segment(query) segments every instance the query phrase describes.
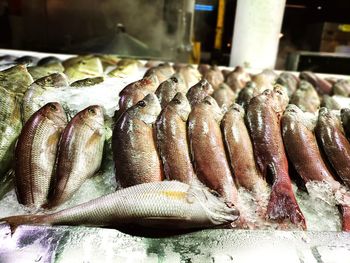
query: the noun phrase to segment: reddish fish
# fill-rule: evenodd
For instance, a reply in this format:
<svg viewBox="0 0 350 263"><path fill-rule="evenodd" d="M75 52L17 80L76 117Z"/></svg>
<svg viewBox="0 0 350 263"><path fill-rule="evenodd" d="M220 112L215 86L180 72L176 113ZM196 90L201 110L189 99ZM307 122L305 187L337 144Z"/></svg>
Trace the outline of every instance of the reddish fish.
<svg viewBox="0 0 350 263"><path fill-rule="evenodd" d="M293 192L290 178L288 172L288 163L282 139L280 125L280 115L283 113L276 111L276 108L282 109L280 103L276 102L276 94L270 90L266 90L261 94L253 98L248 105L247 118L247 122L254 148L254 152L258 166L265 178L269 172L274 178L267 212L270 219L279 219L289 218L291 222L305 229L306 226L304 217L298 205Z"/></svg>
<svg viewBox="0 0 350 263"><path fill-rule="evenodd" d="M195 106L197 104L201 103L207 96L212 94L214 91L213 87L211 85L207 80L203 79L196 84L190 88L186 95L191 105L191 107Z"/></svg>

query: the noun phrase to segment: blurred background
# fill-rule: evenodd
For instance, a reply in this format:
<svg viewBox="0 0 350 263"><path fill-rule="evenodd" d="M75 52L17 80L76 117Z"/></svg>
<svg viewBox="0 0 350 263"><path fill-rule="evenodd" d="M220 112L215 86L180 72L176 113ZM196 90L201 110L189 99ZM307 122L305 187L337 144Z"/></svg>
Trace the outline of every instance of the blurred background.
<svg viewBox="0 0 350 263"><path fill-rule="evenodd" d="M257 27L253 22L254 29L248 29L249 18L259 17L259 13L274 9L270 7L279 1L269 1L271 6L250 8L247 3L252 3L254 0L187 0L136 0L132 1L120 0L0 0L0 48L4 48L65 53L105 53L126 56L184 62L226 65L234 65L232 58L234 48L238 46L237 42L256 31L262 35L270 27L265 20L260 20ZM276 69L299 70L311 70L319 72L350 74L350 0L281 0L282 8L266 14L271 17L280 16L282 21L273 22L278 31L278 39L273 40L277 47L277 56L272 62ZM242 32L238 40L234 44L234 32ZM258 54L265 51L255 47L252 52ZM240 54L244 48L239 47L235 54ZM242 14L246 20L242 21ZM272 50L271 57L275 56Z"/></svg>

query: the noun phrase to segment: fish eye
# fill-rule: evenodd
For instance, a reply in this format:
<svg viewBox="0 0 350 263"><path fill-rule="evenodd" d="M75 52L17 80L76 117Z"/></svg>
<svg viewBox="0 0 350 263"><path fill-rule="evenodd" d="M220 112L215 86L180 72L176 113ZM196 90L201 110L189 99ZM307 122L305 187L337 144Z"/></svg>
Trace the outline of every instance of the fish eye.
<svg viewBox="0 0 350 263"><path fill-rule="evenodd" d="M179 99L175 98L172 100L177 104L181 104L181 101Z"/></svg>
<svg viewBox="0 0 350 263"><path fill-rule="evenodd" d="M178 79L175 77L171 77L171 81L176 82L174 83L178 83Z"/></svg>
<svg viewBox="0 0 350 263"><path fill-rule="evenodd" d="M53 104L50 104L50 109L53 111L57 111L57 107Z"/></svg>
<svg viewBox="0 0 350 263"><path fill-rule="evenodd" d="M282 91L278 89L279 90L276 90L277 93L281 95L283 95Z"/></svg>
<svg viewBox="0 0 350 263"><path fill-rule="evenodd" d="M147 103L146 105L146 102L143 100L140 101L136 104L141 107L146 107Z"/></svg>
<svg viewBox="0 0 350 263"><path fill-rule="evenodd" d="M210 193L216 197L218 197L219 199L220 195L217 191L213 190L210 190Z"/></svg>
<svg viewBox="0 0 350 263"><path fill-rule="evenodd" d="M96 113L95 109L91 108L89 109L88 110L89 114L95 115Z"/></svg>
<svg viewBox="0 0 350 263"><path fill-rule="evenodd" d="M206 100L204 100L204 103L209 105L213 105L212 104L210 101Z"/></svg>

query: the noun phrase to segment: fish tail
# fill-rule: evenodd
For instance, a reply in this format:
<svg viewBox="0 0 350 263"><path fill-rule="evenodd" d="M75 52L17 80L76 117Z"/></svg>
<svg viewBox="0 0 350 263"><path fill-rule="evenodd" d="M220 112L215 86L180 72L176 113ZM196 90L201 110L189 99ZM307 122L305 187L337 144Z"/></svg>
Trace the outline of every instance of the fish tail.
<svg viewBox="0 0 350 263"><path fill-rule="evenodd" d="M301 227L306 231L306 224L305 219L298 205L292 190L282 186L278 184L273 185L268 205L267 210L268 217L273 220L282 220L288 217L292 223Z"/></svg>
<svg viewBox="0 0 350 263"><path fill-rule="evenodd" d="M45 216L46 215L21 215L17 216L12 216L0 219L0 222L4 222L8 224L10 226L11 232L12 233L14 233L18 226L26 224L27 225L33 225L37 224L42 223Z"/></svg>
<svg viewBox="0 0 350 263"><path fill-rule="evenodd" d="M350 206L345 205L341 205L340 207L340 211L342 215L342 230L348 232L350 232Z"/></svg>

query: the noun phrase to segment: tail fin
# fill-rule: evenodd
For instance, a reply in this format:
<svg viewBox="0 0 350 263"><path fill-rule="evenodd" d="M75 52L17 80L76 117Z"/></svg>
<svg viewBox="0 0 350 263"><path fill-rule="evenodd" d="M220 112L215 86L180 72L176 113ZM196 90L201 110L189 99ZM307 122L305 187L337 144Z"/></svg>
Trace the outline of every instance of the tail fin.
<svg viewBox="0 0 350 263"><path fill-rule="evenodd" d="M273 185L268 205L267 210L268 217L273 220L279 220L289 218L292 223L298 226L302 227L302 229L306 230L306 224L305 219L298 205L293 192L292 189L289 189L278 184Z"/></svg>
<svg viewBox="0 0 350 263"><path fill-rule="evenodd" d="M339 207L342 215L342 230L348 232L350 232L350 206L343 205Z"/></svg>
<svg viewBox="0 0 350 263"><path fill-rule="evenodd" d="M0 219L0 222L4 222L10 225L11 233L14 233L18 226L21 225L27 224L28 225L38 224L42 223L42 219L46 216L44 215L21 215L17 216L12 216Z"/></svg>

